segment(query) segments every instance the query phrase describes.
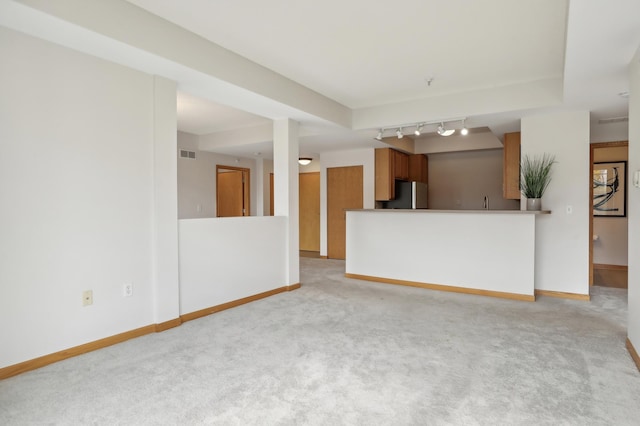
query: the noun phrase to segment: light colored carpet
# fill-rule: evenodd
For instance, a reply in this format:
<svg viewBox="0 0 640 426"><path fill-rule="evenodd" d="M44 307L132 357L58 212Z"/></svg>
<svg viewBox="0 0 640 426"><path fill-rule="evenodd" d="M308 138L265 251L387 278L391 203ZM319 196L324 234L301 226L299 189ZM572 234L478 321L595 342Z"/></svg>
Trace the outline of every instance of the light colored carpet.
<svg viewBox="0 0 640 426"><path fill-rule="evenodd" d="M0 425L68 424L141 425L145 424L301 425L637 425L640 418L640 375L625 348L626 328L626 290L596 287L592 303L541 297L534 303L440 292L344 279L344 262L302 258L302 288L190 322L165 332L149 335L17 376L0 382Z"/></svg>

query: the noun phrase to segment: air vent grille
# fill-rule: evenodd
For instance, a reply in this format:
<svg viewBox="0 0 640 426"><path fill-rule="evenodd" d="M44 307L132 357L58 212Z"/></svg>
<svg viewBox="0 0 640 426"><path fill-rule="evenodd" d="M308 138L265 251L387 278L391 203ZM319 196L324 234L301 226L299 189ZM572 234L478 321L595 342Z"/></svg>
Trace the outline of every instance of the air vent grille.
<svg viewBox="0 0 640 426"><path fill-rule="evenodd" d="M192 159L196 159L196 154L194 151L182 150L181 148L180 152L180 156L181 158Z"/></svg>
<svg viewBox="0 0 640 426"><path fill-rule="evenodd" d="M628 122L628 116L624 116L626 117L617 117L611 118L601 119L597 122L600 124L606 124L615 123Z"/></svg>

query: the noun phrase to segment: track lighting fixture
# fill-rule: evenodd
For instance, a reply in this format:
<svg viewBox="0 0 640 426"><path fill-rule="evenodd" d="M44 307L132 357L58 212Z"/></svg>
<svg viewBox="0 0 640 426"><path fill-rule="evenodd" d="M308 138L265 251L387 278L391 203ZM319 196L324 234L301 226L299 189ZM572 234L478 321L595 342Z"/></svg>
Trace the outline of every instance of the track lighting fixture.
<svg viewBox="0 0 640 426"><path fill-rule="evenodd" d="M441 122L437 129L437 133L441 136L449 136L456 132L455 131L454 129L445 129L444 124L445 123Z"/></svg>
<svg viewBox="0 0 640 426"><path fill-rule="evenodd" d="M441 121L422 122L414 124L405 124L396 128L395 133L398 139L402 139L405 134L402 128L411 127L415 127L413 134L415 136L422 136L423 127L437 125L436 133L441 136L450 136L454 134L456 130L455 128L449 128L445 127L445 123L454 123L459 121L463 123L459 133L464 136L468 135L469 130L466 126L466 117L462 118L458 118ZM389 129L380 128L377 133L375 139L381 142L384 138L384 134L386 130L393 130Z"/></svg>
<svg viewBox="0 0 640 426"><path fill-rule="evenodd" d="M461 131L460 129L460 134L464 136L466 136L469 132L469 131L466 127L465 123L465 119L462 120L462 126L463 124Z"/></svg>

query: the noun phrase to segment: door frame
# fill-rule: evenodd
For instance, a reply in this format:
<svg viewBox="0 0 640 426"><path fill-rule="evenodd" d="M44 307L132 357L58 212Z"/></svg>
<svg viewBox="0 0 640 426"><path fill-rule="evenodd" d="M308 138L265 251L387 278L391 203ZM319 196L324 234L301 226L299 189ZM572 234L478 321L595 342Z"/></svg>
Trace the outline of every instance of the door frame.
<svg viewBox="0 0 640 426"><path fill-rule="evenodd" d="M216 167L216 217L218 217L219 196L218 180L218 176L220 172L220 169L233 170L242 172L243 180L242 190L243 192L243 212L242 216L250 216L250 169L246 168L233 166L229 166L217 164Z"/></svg>
<svg viewBox="0 0 640 426"><path fill-rule="evenodd" d="M594 274L593 249L594 245L593 236L593 224L594 220L593 213L593 179L594 153L595 149L619 147L628 147L628 141L614 141L612 142L606 142L590 143L589 181L589 287L593 286Z"/></svg>

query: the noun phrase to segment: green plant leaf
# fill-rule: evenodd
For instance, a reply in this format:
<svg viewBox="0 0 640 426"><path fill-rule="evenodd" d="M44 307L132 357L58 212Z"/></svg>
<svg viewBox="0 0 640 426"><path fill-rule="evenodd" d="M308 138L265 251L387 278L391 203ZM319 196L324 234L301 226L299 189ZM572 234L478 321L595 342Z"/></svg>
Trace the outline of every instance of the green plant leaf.
<svg viewBox="0 0 640 426"><path fill-rule="evenodd" d="M555 162L555 156L546 153L541 156L537 156L531 157L527 155L524 156L521 163L521 177L520 184L522 194L527 198L542 198L543 195L551 180L551 170L552 166Z"/></svg>

